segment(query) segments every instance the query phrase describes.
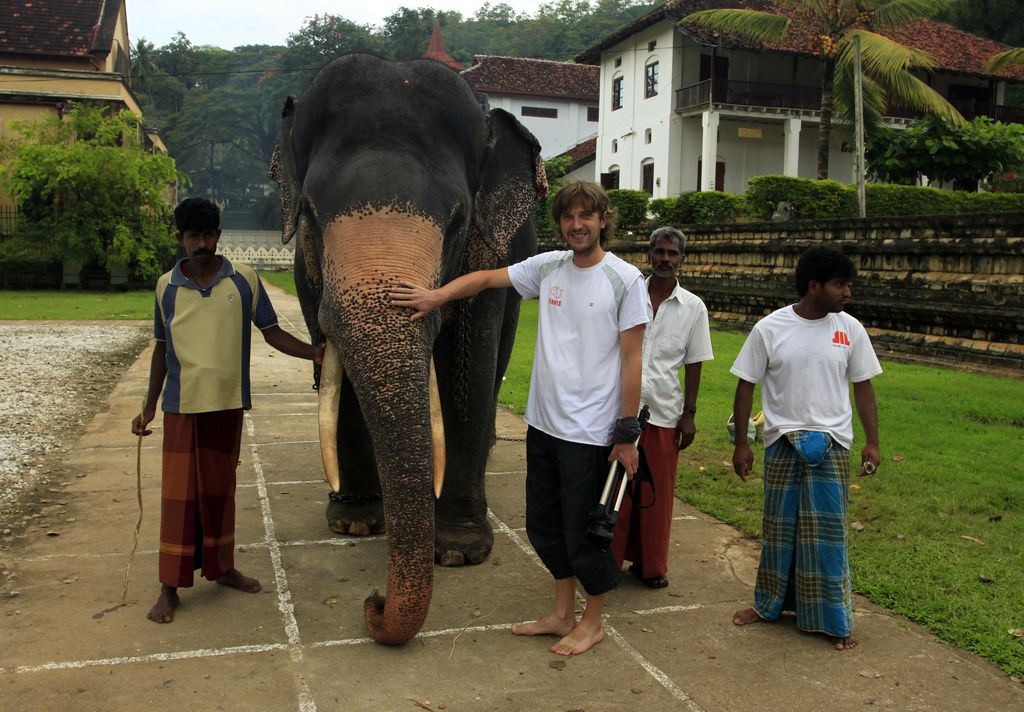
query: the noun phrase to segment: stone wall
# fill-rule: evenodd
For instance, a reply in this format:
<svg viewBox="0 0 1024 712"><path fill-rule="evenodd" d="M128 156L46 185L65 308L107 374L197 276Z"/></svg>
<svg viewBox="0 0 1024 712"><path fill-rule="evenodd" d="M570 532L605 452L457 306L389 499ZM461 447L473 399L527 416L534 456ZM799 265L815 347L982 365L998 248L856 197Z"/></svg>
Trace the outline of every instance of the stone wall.
<svg viewBox="0 0 1024 712"><path fill-rule="evenodd" d="M889 355L1020 370L1024 375L1024 212L986 216L942 216L763 223L685 228L689 241L681 278L684 285L704 299L715 322L744 329L772 310L797 300L792 274L799 254L811 245L825 243L839 247L854 260L858 270L848 311L866 324L878 351ZM646 240L614 242L611 250L646 270Z"/></svg>

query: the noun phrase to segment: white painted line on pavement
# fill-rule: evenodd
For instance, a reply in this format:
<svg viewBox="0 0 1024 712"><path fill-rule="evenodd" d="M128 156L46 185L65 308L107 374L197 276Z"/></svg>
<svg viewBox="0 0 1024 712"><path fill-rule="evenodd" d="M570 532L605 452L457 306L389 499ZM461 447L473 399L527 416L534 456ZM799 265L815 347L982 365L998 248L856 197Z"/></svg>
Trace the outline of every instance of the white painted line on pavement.
<svg viewBox="0 0 1024 712"><path fill-rule="evenodd" d="M270 418L289 417L308 417L317 415L317 413L313 411L308 411L306 412L284 413L254 414L250 417L266 417Z"/></svg>
<svg viewBox="0 0 1024 712"><path fill-rule="evenodd" d="M370 536L345 539L336 538L319 540L306 540L284 541L279 542L280 546L298 546L327 545L345 547L354 547L358 544L381 541L386 541L386 535L380 535L378 536Z"/></svg>
<svg viewBox="0 0 1024 712"><path fill-rule="evenodd" d="M278 595L278 607L282 614L290 647L289 651L290 659L297 665L303 663L303 654L300 635L289 588L281 557L280 547L277 541L275 527L271 512L269 499L257 445L253 444L250 447L252 462L257 478L257 487L263 518L266 542L273 567ZM300 712L316 712L316 706L310 689L304 677L298 671L295 676ZM251 415L247 412L245 416L247 431L251 441L255 439L255 427Z"/></svg>
<svg viewBox="0 0 1024 712"><path fill-rule="evenodd" d="M677 699L684 703L691 712L703 712L702 708L687 694L674 683L670 677L654 665L624 637L613 626L605 625L606 632L630 657L653 677L668 691Z"/></svg>
<svg viewBox="0 0 1024 712"><path fill-rule="evenodd" d="M640 610L634 610L633 612L638 615L650 615L663 613L684 612L705 608L702 604L691 604L689 605L685 605L665 606L652 609Z"/></svg>
<svg viewBox="0 0 1024 712"><path fill-rule="evenodd" d="M703 712L699 706L681 689L675 684L669 676L658 668L633 646L611 625L606 623L605 628L606 633L638 664L653 677L671 694L677 699L685 703L692 712ZM488 509L488 517L497 530L509 536L517 546L527 554L529 558L542 568L547 569L533 550L519 535L496 516L492 510ZM581 595L577 592L577 599L582 599Z"/></svg>
<svg viewBox="0 0 1024 712"><path fill-rule="evenodd" d="M285 644L247 645L214 649L204 649L121 657L116 658L70 661L55 663L48 663L32 666L21 666L9 669L0 668L0 674L7 673L28 673L61 670L78 669L95 666L107 666L134 663L159 662L199 658L215 657L239 654L247 654L265 652L284 649L289 647Z"/></svg>
<svg viewBox="0 0 1024 712"><path fill-rule="evenodd" d="M268 487L291 486L297 486L325 484L321 478L320 480L299 480L277 481L270 481L266 483ZM257 487L257 483L245 483L241 484L237 484L236 489Z"/></svg>
<svg viewBox="0 0 1024 712"><path fill-rule="evenodd" d="M319 444L319 440L303 440L299 441L272 441L256 443L261 447L285 445L304 444Z"/></svg>
<svg viewBox="0 0 1024 712"><path fill-rule="evenodd" d="M700 519L696 516L688 515L681 515L673 517L673 521L686 520L691 520L696 521Z"/></svg>
<svg viewBox="0 0 1024 712"><path fill-rule="evenodd" d="M510 475L525 474L527 470L515 470L511 471L486 471L485 475Z"/></svg>

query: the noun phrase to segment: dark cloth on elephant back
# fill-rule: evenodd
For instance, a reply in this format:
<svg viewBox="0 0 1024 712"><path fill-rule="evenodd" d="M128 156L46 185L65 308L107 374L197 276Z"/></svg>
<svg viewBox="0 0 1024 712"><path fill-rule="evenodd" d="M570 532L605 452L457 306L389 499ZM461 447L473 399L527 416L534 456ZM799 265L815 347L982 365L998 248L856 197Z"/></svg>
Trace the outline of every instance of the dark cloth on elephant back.
<svg viewBox="0 0 1024 712"><path fill-rule="evenodd" d="M241 409L193 414L166 413L164 417L163 470L161 500L161 525L159 557L159 576L161 583L175 588L193 586L195 570L200 569L204 578L215 582L233 568L235 509L234 497L243 417Z"/></svg>

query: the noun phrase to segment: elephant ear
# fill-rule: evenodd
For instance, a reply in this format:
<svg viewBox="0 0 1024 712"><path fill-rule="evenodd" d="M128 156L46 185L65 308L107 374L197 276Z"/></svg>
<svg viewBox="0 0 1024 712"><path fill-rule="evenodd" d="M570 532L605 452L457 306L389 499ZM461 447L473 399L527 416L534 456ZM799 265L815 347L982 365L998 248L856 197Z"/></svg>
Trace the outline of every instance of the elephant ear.
<svg viewBox="0 0 1024 712"><path fill-rule="evenodd" d="M508 263L513 238L530 218L536 202L546 197L548 186L539 144L534 136L511 114L501 109L492 109L488 115L490 132L475 198L469 229L467 257L469 271L494 268Z"/></svg>
<svg viewBox="0 0 1024 712"><path fill-rule="evenodd" d="M282 243L287 244L295 234L299 222L301 187L298 177L291 133L298 101L292 96L287 96L282 112L282 122L273 154L269 171L269 178L278 184L281 208L282 226Z"/></svg>

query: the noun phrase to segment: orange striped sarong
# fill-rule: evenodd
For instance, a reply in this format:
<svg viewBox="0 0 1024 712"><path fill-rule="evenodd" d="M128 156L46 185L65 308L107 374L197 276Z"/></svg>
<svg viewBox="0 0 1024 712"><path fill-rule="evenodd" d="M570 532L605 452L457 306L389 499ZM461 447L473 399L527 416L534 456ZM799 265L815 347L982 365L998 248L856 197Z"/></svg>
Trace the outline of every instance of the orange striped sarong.
<svg viewBox="0 0 1024 712"><path fill-rule="evenodd" d="M219 579L234 567L235 488L243 415L242 408L194 414L164 413L164 427L159 566L159 577L162 584L173 587L189 587L193 585L195 569L200 569L203 577L212 581Z"/></svg>

